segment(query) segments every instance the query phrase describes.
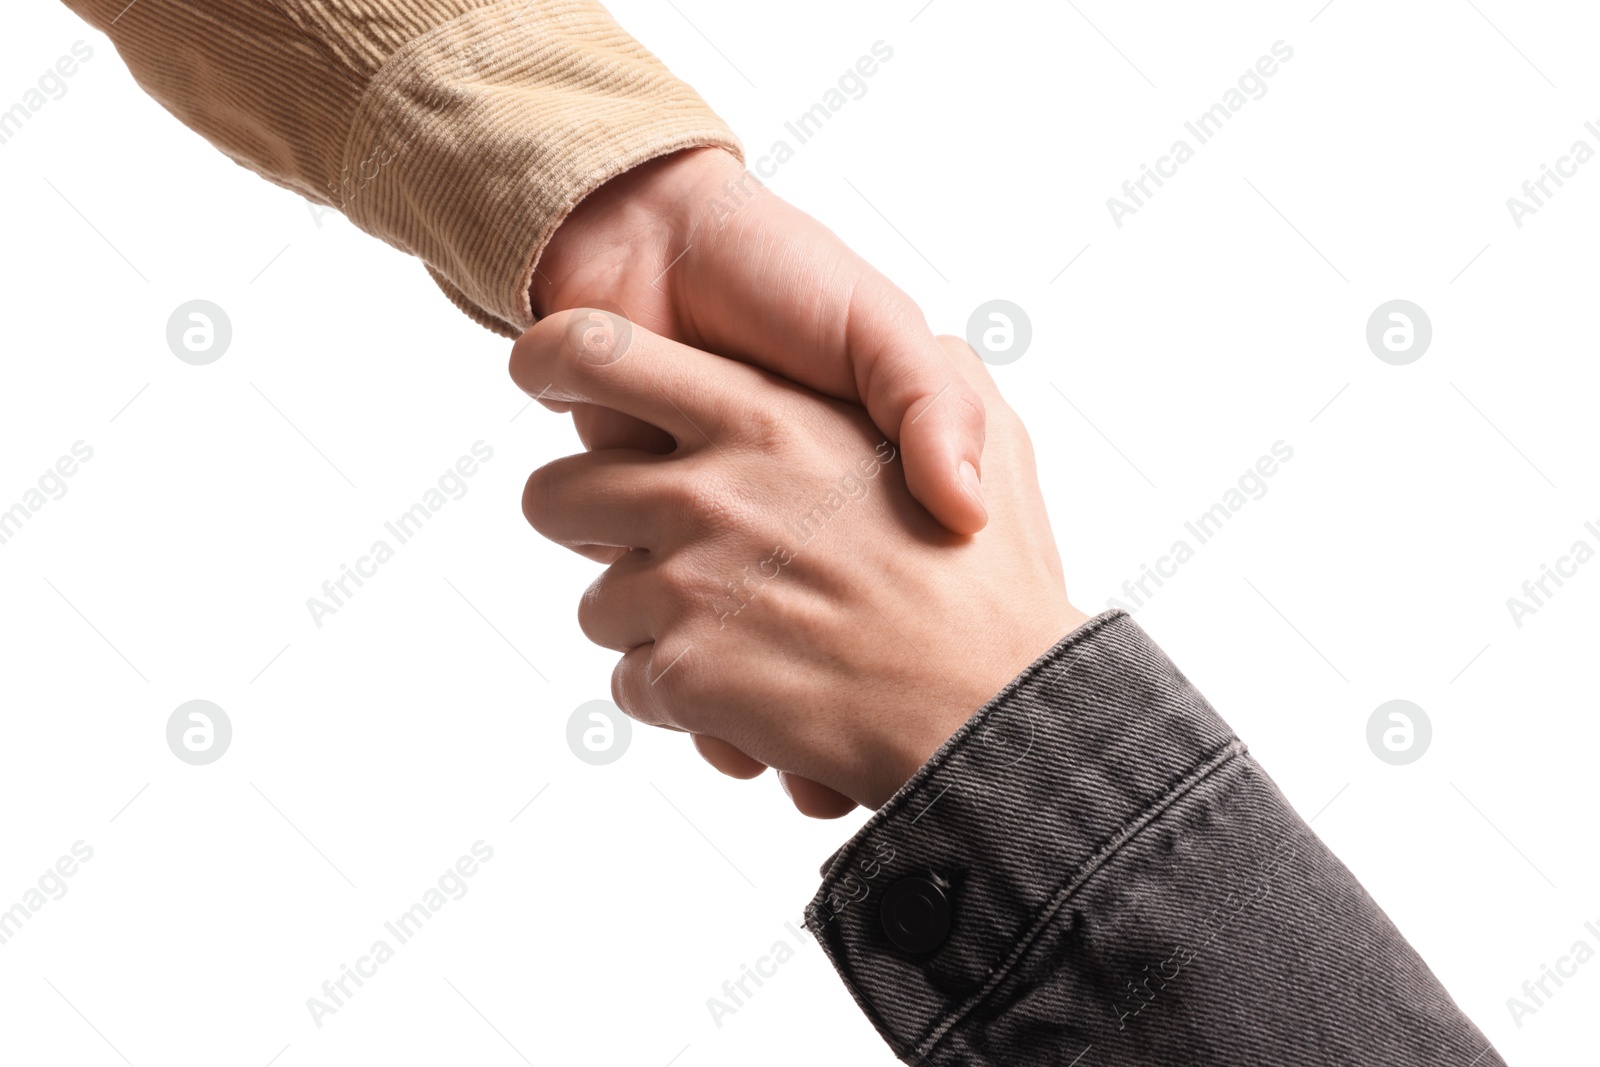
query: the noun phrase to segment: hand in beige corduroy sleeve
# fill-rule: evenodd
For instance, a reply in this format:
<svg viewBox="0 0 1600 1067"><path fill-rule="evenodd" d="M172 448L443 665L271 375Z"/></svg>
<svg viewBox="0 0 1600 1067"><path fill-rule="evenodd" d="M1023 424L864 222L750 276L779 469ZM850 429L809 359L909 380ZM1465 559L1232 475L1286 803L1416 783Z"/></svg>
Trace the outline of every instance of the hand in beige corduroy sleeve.
<svg viewBox="0 0 1600 1067"><path fill-rule="evenodd" d="M422 259L453 301L481 323L511 338L533 323L528 291L535 260L573 205L608 179L674 149L714 145L738 154L737 138L703 101L590 0L374 0L137 0L67 0L68 6L109 35L139 82L159 103L237 162L311 200L336 207L361 228Z"/></svg>
<svg viewBox="0 0 1600 1067"><path fill-rule="evenodd" d="M169 111L242 165L310 200L340 209L358 226L420 259L453 302L482 325L514 337L556 312L600 306L665 337L756 365L821 392L863 405L885 435L899 444L910 491L948 528L970 535L987 522L979 481L984 437L984 404L935 339L915 303L817 222L771 193L743 167L737 138L703 101L591 0L65 0L75 11L109 35L141 86ZM660 431L593 404L545 402L572 413L587 447L660 447ZM795 803L810 814L842 814L850 802L791 778ZM725 773L749 774L752 760L704 741L701 752ZM894 51L885 45L871 61L889 61Z"/></svg>

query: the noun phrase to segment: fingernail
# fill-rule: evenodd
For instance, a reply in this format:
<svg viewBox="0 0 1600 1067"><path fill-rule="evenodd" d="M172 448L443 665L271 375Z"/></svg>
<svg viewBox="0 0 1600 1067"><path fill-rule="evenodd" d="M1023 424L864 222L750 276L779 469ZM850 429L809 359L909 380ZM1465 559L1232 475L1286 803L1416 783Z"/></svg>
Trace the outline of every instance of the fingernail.
<svg viewBox="0 0 1600 1067"><path fill-rule="evenodd" d="M959 474L962 482L975 501L982 507L983 497L981 483L977 471L970 461L963 460L959 468Z"/></svg>

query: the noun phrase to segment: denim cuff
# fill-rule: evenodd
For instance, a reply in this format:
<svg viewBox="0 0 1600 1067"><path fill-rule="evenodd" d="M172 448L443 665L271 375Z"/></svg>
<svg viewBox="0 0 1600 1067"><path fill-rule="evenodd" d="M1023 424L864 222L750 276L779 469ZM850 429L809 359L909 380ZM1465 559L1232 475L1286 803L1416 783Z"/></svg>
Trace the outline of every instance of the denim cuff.
<svg viewBox="0 0 1600 1067"><path fill-rule="evenodd" d="M822 866L822 887L805 911L805 922L868 1017L898 1057L910 1063L929 1057L953 1028L991 1018L1004 1007L983 1004L1082 885L1130 839L1204 778L1246 748L1141 627L1123 611L1107 611L1070 633L969 718L857 834Z"/></svg>

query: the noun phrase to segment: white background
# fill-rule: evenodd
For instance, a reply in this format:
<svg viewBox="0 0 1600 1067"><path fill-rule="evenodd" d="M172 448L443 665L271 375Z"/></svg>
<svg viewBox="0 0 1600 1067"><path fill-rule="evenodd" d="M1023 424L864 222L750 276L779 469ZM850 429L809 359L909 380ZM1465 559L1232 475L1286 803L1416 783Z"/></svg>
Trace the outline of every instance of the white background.
<svg viewBox="0 0 1600 1067"><path fill-rule="evenodd" d="M711 773L679 735L640 729L615 765L581 764L564 742L571 710L607 693L612 654L587 646L574 624L576 599L597 568L535 537L518 512L527 472L579 446L566 421L526 403L504 373L509 345L458 315L415 262L229 162L140 93L108 42L59 7L29 4L0 39L0 107L10 107L79 39L95 54L0 152L5 238L0 507L10 507L79 439L95 455L0 553L4 664L0 908L13 904L79 839L95 854L0 952L0 1061L61 1064L612 1063L659 1065L892 1061L818 950L785 930L815 890L818 864L860 824L800 820L770 776L745 784ZM914 294L938 329L959 333L982 300L1012 299L1032 316L1033 347L996 376L1033 431L1075 602L1098 611L1280 439L1295 457L1137 616L1229 720L1513 1065L1592 1060L1600 960L1516 1026L1505 1002L1600 922L1593 810L1598 560L1516 627L1505 602L1600 520L1595 464L1594 244L1600 161L1587 165L1519 229L1505 202L1600 119L1594 14L1583 5L1480 2L1182 5L815 1L617 0L616 16L729 119L756 157L880 39L895 56L771 182ZM304 604L480 438L495 450L469 488L319 630ZM1105 204L1280 39L1295 51L1255 99L1119 229ZM321 1029L305 1005L480 838L495 857ZM1380 363L1364 342L1368 314L1394 297L1417 301L1433 320L1433 346L1409 367ZM1417 701L1433 721L1432 748L1413 766L1384 765L1366 747L1367 717L1392 697ZM201 368L174 359L164 335L173 308L198 297L225 307L235 334L225 358ZM215 765L186 766L165 745L167 716L195 697L226 708L235 738ZM705 1001L781 938L799 954L719 1029Z"/></svg>

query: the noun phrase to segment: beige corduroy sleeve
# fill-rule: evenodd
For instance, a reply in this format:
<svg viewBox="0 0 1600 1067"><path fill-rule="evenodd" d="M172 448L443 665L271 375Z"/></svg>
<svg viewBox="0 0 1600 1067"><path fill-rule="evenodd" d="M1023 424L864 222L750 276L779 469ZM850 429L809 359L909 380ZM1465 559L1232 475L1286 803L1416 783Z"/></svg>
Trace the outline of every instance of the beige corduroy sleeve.
<svg viewBox="0 0 1600 1067"><path fill-rule="evenodd" d="M528 289L535 265L555 228L581 199L607 180L650 159L689 146L719 146L740 155L738 140L697 94L628 34L594 0L134 0L66 0L67 5L110 36L139 83L163 106L239 163L313 201L341 209L357 226L422 259L433 277L462 311L508 337L533 324Z"/></svg>

